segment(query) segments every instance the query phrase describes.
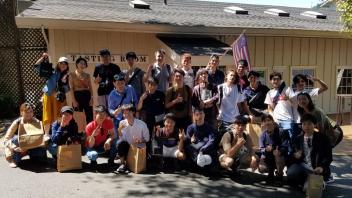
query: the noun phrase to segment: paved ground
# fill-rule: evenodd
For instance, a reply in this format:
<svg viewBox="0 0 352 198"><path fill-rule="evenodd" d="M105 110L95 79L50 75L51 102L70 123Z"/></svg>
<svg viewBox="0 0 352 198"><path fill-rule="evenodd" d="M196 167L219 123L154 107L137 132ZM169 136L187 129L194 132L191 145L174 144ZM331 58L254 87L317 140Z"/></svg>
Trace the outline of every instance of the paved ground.
<svg viewBox="0 0 352 198"><path fill-rule="evenodd" d="M29 160L24 160L22 167L13 169L9 167L3 157L4 153L2 146L2 141L0 137L0 197L12 198L13 197L33 197L37 198L46 197L105 197L172 197L244 197L248 198L255 197L277 197L281 198L288 197L304 197L304 195L299 189L295 189L285 186L280 188L264 186L264 182L265 176L256 173L246 172L241 178L232 178L226 175L219 178L211 178L195 173L189 173L182 171L171 173L151 172L139 175L133 174L123 175L119 175L112 173L114 169L108 169L106 165L106 159L99 159L100 167L100 171L94 172L89 171L86 157L83 160L83 170L75 172L61 173L57 173L52 162L45 165L31 164ZM352 145L352 126L347 126L344 140L335 150L334 161L332 165L332 170L336 182L328 186L324 193L324 197L328 198L337 197L352 197L352 156L350 153Z"/></svg>

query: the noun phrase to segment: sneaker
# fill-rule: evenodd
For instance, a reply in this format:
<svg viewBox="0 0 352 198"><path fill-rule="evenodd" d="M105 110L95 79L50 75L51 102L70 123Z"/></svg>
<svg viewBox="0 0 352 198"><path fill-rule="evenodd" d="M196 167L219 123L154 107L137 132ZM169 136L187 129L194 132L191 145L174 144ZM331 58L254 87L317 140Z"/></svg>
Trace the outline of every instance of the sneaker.
<svg viewBox="0 0 352 198"><path fill-rule="evenodd" d="M330 184L334 182L335 182L335 181L333 177L333 175L330 175L325 182L326 184Z"/></svg>
<svg viewBox="0 0 352 198"><path fill-rule="evenodd" d="M122 164L121 164L117 170L116 171L116 172L120 173L124 173L128 170L127 169L126 165Z"/></svg>
<svg viewBox="0 0 352 198"><path fill-rule="evenodd" d="M49 134L44 134L43 141L46 142L47 142L51 139Z"/></svg>
<svg viewBox="0 0 352 198"><path fill-rule="evenodd" d="M17 166L18 165L14 162L10 162L9 165L11 168L16 168Z"/></svg>

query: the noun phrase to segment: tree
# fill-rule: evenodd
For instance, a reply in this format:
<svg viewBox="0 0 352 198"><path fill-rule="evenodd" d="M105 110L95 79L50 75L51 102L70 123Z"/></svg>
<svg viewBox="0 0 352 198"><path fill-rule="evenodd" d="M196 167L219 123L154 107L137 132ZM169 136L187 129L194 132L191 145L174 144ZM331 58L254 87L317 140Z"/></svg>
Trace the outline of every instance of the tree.
<svg viewBox="0 0 352 198"><path fill-rule="evenodd" d="M341 19L344 25L345 32L346 31L352 33L352 0L334 0L336 3L336 9L341 15Z"/></svg>

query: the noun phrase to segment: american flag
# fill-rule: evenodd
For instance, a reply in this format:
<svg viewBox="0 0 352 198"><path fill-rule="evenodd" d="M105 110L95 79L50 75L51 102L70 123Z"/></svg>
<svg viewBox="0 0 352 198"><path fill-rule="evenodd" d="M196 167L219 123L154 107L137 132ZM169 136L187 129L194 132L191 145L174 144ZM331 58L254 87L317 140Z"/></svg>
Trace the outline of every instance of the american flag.
<svg viewBox="0 0 352 198"><path fill-rule="evenodd" d="M234 60L236 65L237 65L237 62L242 59L247 60L248 64L248 70L250 71L251 69L249 53L247 42L247 38L245 34L243 33L236 39L232 45L233 55Z"/></svg>

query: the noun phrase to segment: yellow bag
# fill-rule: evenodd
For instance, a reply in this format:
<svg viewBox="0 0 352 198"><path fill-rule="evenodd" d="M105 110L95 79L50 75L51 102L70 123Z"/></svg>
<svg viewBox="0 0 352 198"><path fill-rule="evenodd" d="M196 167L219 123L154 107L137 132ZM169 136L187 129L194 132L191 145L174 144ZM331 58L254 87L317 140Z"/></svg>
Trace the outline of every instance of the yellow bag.
<svg viewBox="0 0 352 198"><path fill-rule="evenodd" d="M82 169L81 152L81 145L79 144L72 144L70 145L62 145L58 147L57 160L57 170L60 172L72 170Z"/></svg>
<svg viewBox="0 0 352 198"><path fill-rule="evenodd" d="M26 150L39 147L43 147L45 144L43 140L44 134L44 132L41 121L36 123L32 123L24 124L20 123L18 129L18 137L19 147L22 149Z"/></svg>
<svg viewBox="0 0 352 198"><path fill-rule="evenodd" d="M129 169L131 171L137 174L143 172L145 169L146 171L146 148L139 148L131 145L128 152L127 159L127 166Z"/></svg>
<svg viewBox="0 0 352 198"><path fill-rule="evenodd" d="M323 193L323 176L319 175L312 174L308 175L308 184L306 193L306 197L309 198L321 198Z"/></svg>
<svg viewBox="0 0 352 198"><path fill-rule="evenodd" d="M84 112L76 111L74 111L73 117L76 122L78 126L78 132L80 133L85 131L85 128L87 124L86 121L86 117Z"/></svg>

